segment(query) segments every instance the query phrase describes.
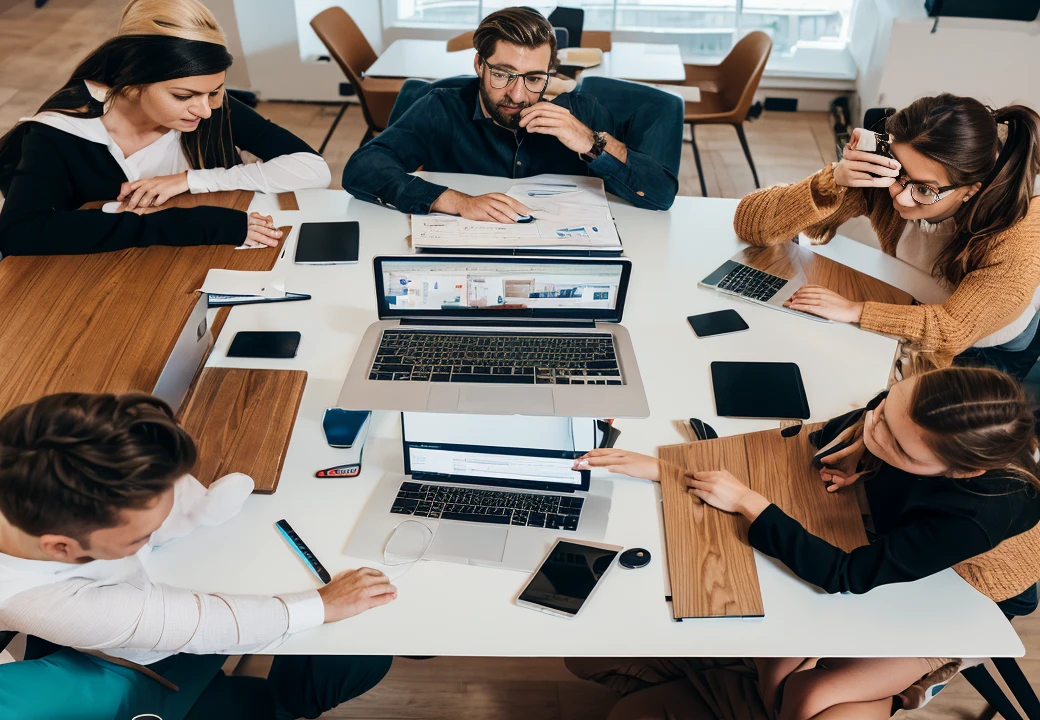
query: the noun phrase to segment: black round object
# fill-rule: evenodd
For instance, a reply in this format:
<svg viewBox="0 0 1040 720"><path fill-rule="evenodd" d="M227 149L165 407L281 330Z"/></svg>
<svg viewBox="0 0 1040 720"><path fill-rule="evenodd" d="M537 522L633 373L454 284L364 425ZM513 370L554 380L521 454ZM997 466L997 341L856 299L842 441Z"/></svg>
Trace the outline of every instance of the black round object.
<svg viewBox="0 0 1040 720"><path fill-rule="evenodd" d="M623 567L633 569L640 568L648 565L651 559L651 554L647 550L640 548L632 548L622 553L619 557L619 564Z"/></svg>

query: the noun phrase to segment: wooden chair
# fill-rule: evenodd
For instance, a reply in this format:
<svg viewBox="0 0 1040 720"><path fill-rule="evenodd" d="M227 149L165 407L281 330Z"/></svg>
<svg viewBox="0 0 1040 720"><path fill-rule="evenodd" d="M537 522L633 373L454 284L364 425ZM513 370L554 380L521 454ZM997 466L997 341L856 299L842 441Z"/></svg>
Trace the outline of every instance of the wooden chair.
<svg viewBox="0 0 1040 720"><path fill-rule="evenodd" d="M449 39L446 46L447 52L452 52L464 50L470 50L474 49L473 39L474 31L467 31Z"/></svg>
<svg viewBox="0 0 1040 720"><path fill-rule="evenodd" d="M760 185L744 131L743 125L752 102L772 47L772 40L765 32L755 31L742 38L719 65L712 66L691 64L685 65L687 79L681 84L698 87L702 99L698 103L685 103L685 123L690 127L694 156L703 196L707 196L706 185L693 127L698 124L731 124L735 129L752 172L756 188Z"/></svg>
<svg viewBox="0 0 1040 720"><path fill-rule="evenodd" d="M322 11L311 20L310 24L350 82L357 94L368 128L362 141L362 145L387 127L389 116L404 79L391 78L366 78L365 73L378 57L360 29L347 12L339 7L335 6ZM319 153L323 153L347 107L345 102L322 143Z"/></svg>
<svg viewBox="0 0 1040 720"><path fill-rule="evenodd" d="M610 31L582 31L581 42L580 47L587 48L597 48L605 52L609 52L612 47L612 37Z"/></svg>

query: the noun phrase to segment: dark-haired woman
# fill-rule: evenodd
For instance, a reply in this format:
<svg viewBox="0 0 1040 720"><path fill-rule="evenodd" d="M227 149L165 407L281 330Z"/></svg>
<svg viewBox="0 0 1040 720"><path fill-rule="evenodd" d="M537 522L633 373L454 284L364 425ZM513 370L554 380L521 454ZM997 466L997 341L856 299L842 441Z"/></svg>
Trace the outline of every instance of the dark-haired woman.
<svg viewBox="0 0 1040 720"><path fill-rule="evenodd" d="M245 244L251 246L276 245L280 234L269 217L219 207L163 208L163 203L177 194L229 190L251 190L273 193L328 186L331 176L326 162L305 143L225 93L225 72L232 62L224 36L211 13L196 0L133 0L124 11L117 36L102 45L81 63L65 86L45 102L38 113L15 127L0 142L0 191L7 198L0 214L0 251L3 255L88 253L151 245ZM78 209L86 202L119 200L118 213ZM260 158L260 162L243 165L239 148Z"/></svg>
<svg viewBox="0 0 1040 720"><path fill-rule="evenodd" d="M716 509L742 515L749 522L748 544L782 562L801 579L828 592L866 593L882 585L919 580L991 550L1007 539L1032 530L1040 521L1040 485L1032 407L1020 385L1007 375L990 368L950 367L903 379L862 409L830 421L812 439L816 447L825 448L820 476L834 492L858 484L869 507L875 540L848 553L811 533L767 499L724 470L691 473L682 478L693 494ZM947 658L899 658L837 659L776 658L756 661L762 704L750 700L745 712L757 707L756 717L771 717L775 707L780 720L807 720L811 718L888 718L893 697L929 674L954 663ZM710 717L696 693L675 667L658 663L652 683L661 683L620 702L609 720ZM575 469L600 467L629 476L661 481L661 465L658 459L618 449L594 450L575 462ZM638 689L639 661L610 662L599 659L568 661L580 676L628 689ZM1018 613L1031 612L1036 605L1036 585L1006 603Z"/></svg>
<svg viewBox="0 0 1040 720"><path fill-rule="evenodd" d="M940 367L959 355L958 364L992 365L1022 379L1040 354L1037 326L1040 315L1040 202L1031 201L1040 164L1040 115L1025 106L1010 106L993 111L974 99L946 94L919 99L887 120L893 159L858 150L859 132L845 149L842 160L797 184L766 189L744 197L737 209L734 225L739 238L756 246L781 243L802 232L818 244L830 241L840 224L860 215L867 215L884 251L931 274L950 294L945 303L910 306L852 302L824 288L806 285L787 301L789 307L907 339L913 348L931 354Z"/></svg>

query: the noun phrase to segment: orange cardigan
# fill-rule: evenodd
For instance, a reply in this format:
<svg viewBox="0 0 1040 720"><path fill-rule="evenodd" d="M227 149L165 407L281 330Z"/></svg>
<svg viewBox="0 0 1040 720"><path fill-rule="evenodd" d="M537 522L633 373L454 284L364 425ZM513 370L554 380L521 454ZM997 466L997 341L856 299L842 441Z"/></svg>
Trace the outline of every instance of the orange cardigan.
<svg viewBox="0 0 1040 720"><path fill-rule="evenodd" d="M917 349L934 353L939 364L948 364L953 357L1016 319L1025 311L1040 282L1040 199L1033 199L1023 220L996 236L993 247L981 265L968 272L944 304L906 306L866 301L859 324L866 329L897 336L913 342ZM867 214L884 252L893 256L906 223L893 208L887 189L849 188L836 184L831 165L799 183L762 189L741 199L733 223L739 239L757 246L779 244L803 233L816 244L828 243L843 222Z"/></svg>

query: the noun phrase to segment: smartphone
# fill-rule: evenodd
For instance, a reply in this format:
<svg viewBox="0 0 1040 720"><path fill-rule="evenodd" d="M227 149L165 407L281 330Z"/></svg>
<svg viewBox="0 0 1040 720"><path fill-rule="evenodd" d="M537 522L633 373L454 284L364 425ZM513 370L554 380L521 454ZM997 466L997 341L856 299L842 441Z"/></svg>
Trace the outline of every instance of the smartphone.
<svg viewBox="0 0 1040 720"><path fill-rule="evenodd" d="M228 357L289 359L295 357L301 337L301 333L297 331L243 331L236 334L227 352Z"/></svg>
<svg viewBox="0 0 1040 720"><path fill-rule="evenodd" d="M327 442L331 447L342 448L351 448L356 441L360 432L371 415L371 411L364 411L346 410L338 408L328 408L325 412L322 423L324 432Z"/></svg>
<svg viewBox="0 0 1040 720"><path fill-rule="evenodd" d="M577 543L562 539L558 539L539 569L534 573L517 598L516 605L561 617L574 618L585 605L623 548L619 546L588 542Z"/></svg>
<svg viewBox="0 0 1040 720"><path fill-rule="evenodd" d="M301 224L294 257L295 264L332 264L357 263L359 258L359 223L355 221L336 221L332 222L306 222Z"/></svg>
<svg viewBox="0 0 1040 720"><path fill-rule="evenodd" d="M716 335L734 333L750 329L743 319L734 309L725 310L690 316L687 318L696 335L702 338Z"/></svg>

